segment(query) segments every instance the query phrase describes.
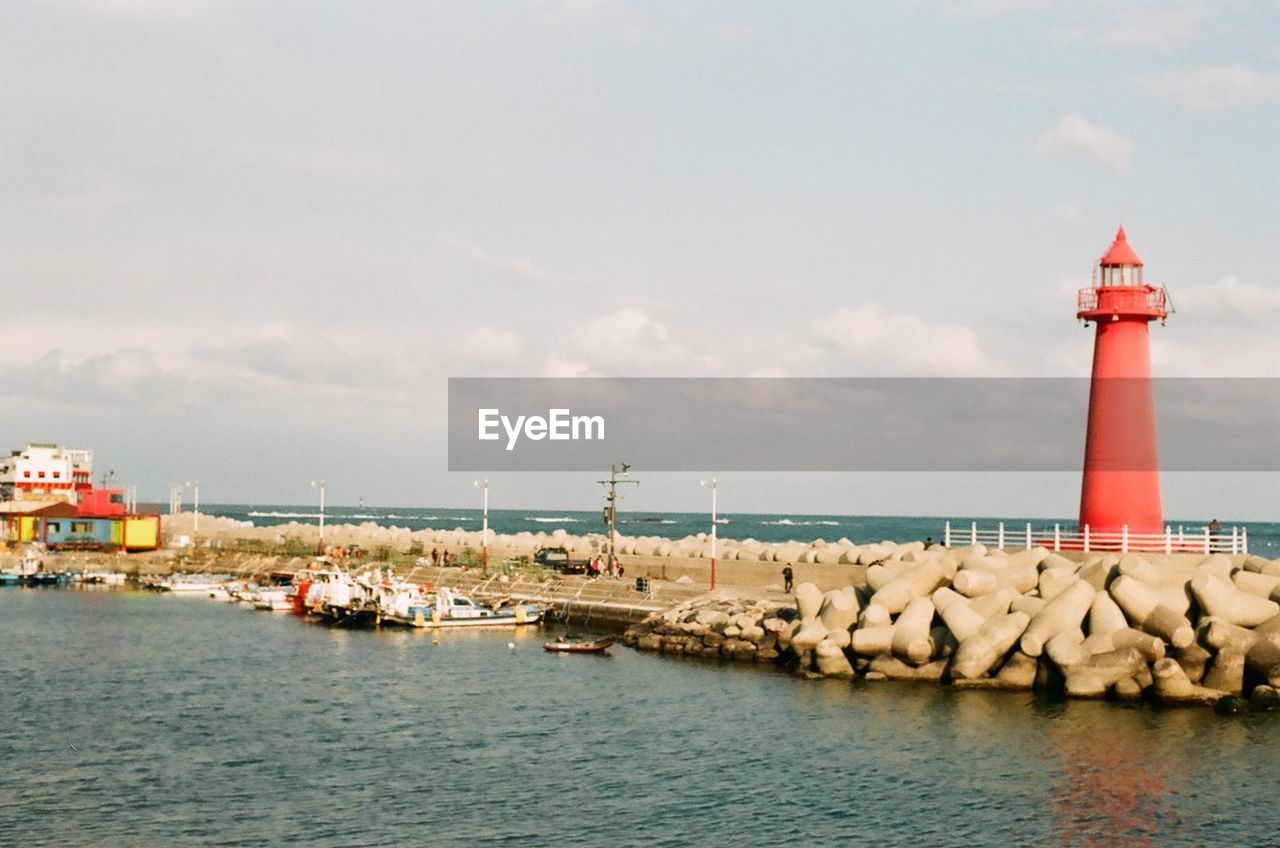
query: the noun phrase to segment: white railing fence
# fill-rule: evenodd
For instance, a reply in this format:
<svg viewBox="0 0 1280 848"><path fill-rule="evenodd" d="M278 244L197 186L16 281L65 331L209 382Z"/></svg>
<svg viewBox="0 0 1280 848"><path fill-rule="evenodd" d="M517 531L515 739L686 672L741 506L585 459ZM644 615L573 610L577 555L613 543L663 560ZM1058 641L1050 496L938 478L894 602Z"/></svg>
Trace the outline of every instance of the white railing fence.
<svg viewBox="0 0 1280 848"><path fill-rule="evenodd" d="M1190 552L1248 554L1248 527L1231 527L1229 531L1212 533L1208 526L1188 530L1180 524L1176 529L1167 525L1163 533L1131 533L1126 525L1118 532L1091 531L1089 526L1064 529L1061 524L1037 528L1032 523L1014 524L998 523L996 527L979 527L977 522L955 525L949 520L945 523L943 543L945 547L981 544L993 548L1042 546L1053 550L1102 551Z"/></svg>

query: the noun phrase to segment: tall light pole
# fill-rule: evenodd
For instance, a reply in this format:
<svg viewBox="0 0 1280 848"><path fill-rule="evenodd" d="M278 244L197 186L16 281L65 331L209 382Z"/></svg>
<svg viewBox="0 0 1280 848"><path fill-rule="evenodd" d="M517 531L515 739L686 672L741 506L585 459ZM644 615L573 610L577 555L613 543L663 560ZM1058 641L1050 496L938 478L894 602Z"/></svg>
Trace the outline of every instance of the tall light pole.
<svg viewBox="0 0 1280 848"><path fill-rule="evenodd" d="M482 566L487 572L488 515L489 488L487 479L474 480L473 486L482 490L483 494L482 545Z"/></svg>
<svg viewBox="0 0 1280 848"><path fill-rule="evenodd" d="M193 525L193 537L198 536L200 514L199 503L199 481L197 480L188 485L193 485L193 508L194 512Z"/></svg>
<svg viewBox="0 0 1280 848"><path fill-rule="evenodd" d="M628 463L611 464L610 480L599 480L600 484L609 487L604 497L608 504L604 511L604 517L609 529L608 562L609 572L613 574L616 563L616 513L617 501L624 496L617 494L617 484L622 483L640 484L638 480L624 479L619 479L619 475L626 477L630 467Z"/></svg>
<svg viewBox="0 0 1280 848"><path fill-rule="evenodd" d="M319 548L322 555L324 551L325 504L325 482L322 480L313 480L310 485L319 490Z"/></svg>
<svg viewBox="0 0 1280 848"><path fill-rule="evenodd" d="M706 480L699 481L702 487L710 489L712 496L711 521L711 544L710 589L715 590L715 572L717 549L717 502L718 490L716 478Z"/></svg>

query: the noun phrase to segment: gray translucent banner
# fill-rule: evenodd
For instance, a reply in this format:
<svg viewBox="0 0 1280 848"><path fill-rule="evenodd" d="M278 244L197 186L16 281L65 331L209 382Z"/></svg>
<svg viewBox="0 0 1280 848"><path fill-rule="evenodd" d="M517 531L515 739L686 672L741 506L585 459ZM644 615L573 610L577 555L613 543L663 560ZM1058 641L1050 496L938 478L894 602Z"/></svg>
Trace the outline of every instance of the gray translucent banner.
<svg viewBox="0 0 1280 848"><path fill-rule="evenodd" d="M1082 466L1091 385L1088 379L963 379L941 378L875 379L679 378L454 378L449 380L449 469L456 471L597 471L621 460L649 471L1076 471ZM1161 469L1172 471L1280 471L1280 379L1163 379L1152 381ZM1143 429L1141 410L1146 381L1110 380L1102 389L1122 411L1113 427ZM1110 455L1108 470L1148 470L1150 458Z"/></svg>

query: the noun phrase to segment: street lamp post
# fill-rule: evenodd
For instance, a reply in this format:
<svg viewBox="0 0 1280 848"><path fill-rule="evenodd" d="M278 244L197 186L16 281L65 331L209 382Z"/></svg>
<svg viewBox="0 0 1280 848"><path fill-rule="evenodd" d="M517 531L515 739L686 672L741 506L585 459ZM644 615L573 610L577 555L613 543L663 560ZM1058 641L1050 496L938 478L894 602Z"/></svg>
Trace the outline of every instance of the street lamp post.
<svg viewBox="0 0 1280 848"><path fill-rule="evenodd" d="M482 542L482 566L487 572L488 521L489 488L487 479L475 480L473 485L482 490L483 494Z"/></svg>
<svg viewBox="0 0 1280 848"><path fill-rule="evenodd" d="M319 490L319 550L323 555L324 549L325 508L325 482L322 480L313 480L310 485Z"/></svg>
<svg viewBox="0 0 1280 848"><path fill-rule="evenodd" d="M199 502L199 480L192 482L193 490L193 509L194 513L193 522L193 537L198 536L200 515Z"/></svg>
<svg viewBox="0 0 1280 848"><path fill-rule="evenodd" d="M712 496L711 521L711 546L710 589L715 590L715 573L717 550L717 497L718 493L717 482L715 478L700 481L703 487L710 489Z"/></svg>

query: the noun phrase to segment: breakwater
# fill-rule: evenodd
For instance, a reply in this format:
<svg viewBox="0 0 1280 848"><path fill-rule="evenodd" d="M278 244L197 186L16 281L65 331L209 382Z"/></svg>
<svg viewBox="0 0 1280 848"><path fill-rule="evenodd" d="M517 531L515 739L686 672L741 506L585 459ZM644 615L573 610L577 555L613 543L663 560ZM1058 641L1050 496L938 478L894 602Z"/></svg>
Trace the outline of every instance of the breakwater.
<svg viewBox="0 0 1280 848"><path fill-rule="evenodd" d="M806 676L921 681L967 688L1057 691L1076 698L1149 699L1167 705L1200 704L1232 709L1280 705L1280 559L1100 554L1074 561L1041 548L1009 553L976 547L946 550L914 544L867 568L864 584L822 591L811 583L797 586L791 604L772 599L705 596L653 615L627 630L623 641L642 650L775 664Z"/></svg>
<svg viewBox="0 0 1280 848"><path fill-rule="evenodd" d="M858 544L848 539L768 542L751 539L720 539L716 556L717 583L734 586L782 589L782 567L791 564L796 580L812 581L824 589L859 581L867 564L894 555L900 544L887 540ZM386 526L371 522L327 526L323 542L330 550L353 546L376 556L411 552L416 558L428 558L432 551L451 554L456 560L466 553L469 564L475 565L484 543L481 531ZM658 536L618 536L616 549L627 576L672 581L686 579L705 586L710 586L711 546L709 535L700 532L677 540ZM226 557L247 544L269 546L292 542L301 550L316 550L321 542L317 525L294 521L268 526L256 526L246 521L202 516L198 535L199 549L209 556ZM605 553L608 536L596 533L577 535L558 529L500 534L489 532L489 563L529 562L540 548L563 548L577 561ZM165 534L171 541L195 537L193 515L184 513L166 519Z"/></svg>

